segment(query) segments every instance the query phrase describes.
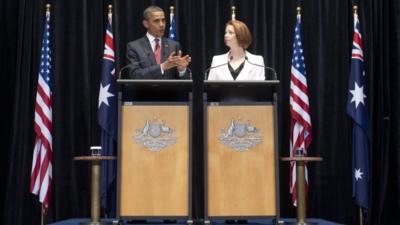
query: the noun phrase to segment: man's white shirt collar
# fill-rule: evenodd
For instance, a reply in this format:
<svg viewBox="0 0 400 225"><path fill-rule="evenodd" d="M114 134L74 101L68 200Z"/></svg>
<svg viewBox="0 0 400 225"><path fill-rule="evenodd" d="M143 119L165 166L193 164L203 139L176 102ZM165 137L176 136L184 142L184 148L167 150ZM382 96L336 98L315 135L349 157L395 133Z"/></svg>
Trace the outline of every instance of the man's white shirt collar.
<svg viewBox="0 0 400 225"><path fill-rule="evenodd" d="M155 37L149 33L147 31L146 35L151 45L153 51L154 53L155 47L155 43L156 45L155 41L156 37ZM157 38L159 39L159 43L161 47L161 44L162 38Z"/></svg>

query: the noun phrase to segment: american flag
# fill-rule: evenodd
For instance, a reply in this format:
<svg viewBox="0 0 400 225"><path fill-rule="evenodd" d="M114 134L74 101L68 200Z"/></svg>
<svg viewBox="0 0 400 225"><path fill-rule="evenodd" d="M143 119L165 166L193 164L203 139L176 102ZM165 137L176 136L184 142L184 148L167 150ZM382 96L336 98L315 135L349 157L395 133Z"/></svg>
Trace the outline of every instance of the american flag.
<svg viewBox="0 0 400 225"><path fill-rule="evenodd" d="M51 190L52 182L52 103L51 80L51 61L50 38L50 11L48 7L46 14L45 24L42 42L40 69L38 80L35 106L34 125L35 136L36 135L33 154L31 175L30 192L36 195L39 195L39 199L45 211L48 209L51 198L52 188Z"/></svg>
<svg viewBox="0 0 400 225"><path fill-rule="evenodd" d="M102 155L116 155L117 131L117 95L115 66L114 49L114 43L112 25L112 18L111 5L108 14L108 20L106 32L102 67L102 71L99 94L98 105L98 121L101 128L101 139ZM101 204L111 215L114 213L115 201L115 190L116 168L116 163L112 161L102 163L101 193Z"/></svg>
<svg viewBox="0 0 400 225"><path fill-rule="evenodd" d="M170 16L170 20L169 35L168 37L171 39L175 40L177 39L176 30L176 25L174 17L174 15L173 11L171 11Z"/></svg>
<svg viewBox="0 0 400 225"><path fill-rule="evenodd" d="M368 208L369 180L369 150L370 132L368 116L368 112L366 106L366 100L367 96L365 94L366 90L365 75L363 62L362 37L357 13L355 10L354 15L354 28L351 61L351 69L348 86L347 112L351 118L353 123L353 131L352 135L353 139L352 150L353 155L352 166L353 196L357 205L364 208Z"/></svg>
<svg viewBox="0 0 400 225"><path fill-rule="evenodd" d="M294 36L293 51L291 70L290 97L291 129L290 127L290 156L292 157L296 155L296 150L302 150L304 155L307 155L307 150L312 140L312 131L308 95L307 79L301 37L301 16L298 12ZM292 196L292 203L295 207L297 204L296 179L296 163L291 161L289 182L290 188L290 192ZM305 176L306 180L306 185L305 190L308 191L308 182L307 167Z"/></svg>

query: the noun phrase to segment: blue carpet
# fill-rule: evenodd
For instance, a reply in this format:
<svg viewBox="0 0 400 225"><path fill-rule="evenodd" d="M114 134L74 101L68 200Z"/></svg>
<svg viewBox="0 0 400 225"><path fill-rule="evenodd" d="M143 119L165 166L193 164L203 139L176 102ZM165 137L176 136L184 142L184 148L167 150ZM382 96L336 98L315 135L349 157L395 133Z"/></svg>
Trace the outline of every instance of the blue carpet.
<svg viewBox="0 0 400 225"><path fill-rule="evenodd" d="M80 222L87 222L91 220L89 219L79 219L75 218L48 224L49 225L79 225ZM272 220L268 219L250 219L247 224L250 225L273 225L273 224ZM344 225L337 223L321 219L313 218L308 218L307 221L310 222L318 223L318 225ZM147 220L147 223L143 224L135 224L138 225L146 225L159 224L163 224L163 220ZM297 220L293 218L281 218L281 221L288 222L294 222ZM223 220L212 220L212 224L216 224L220 225L225 224ZM178 220L178 224L186 224L186 220ZM109 219L107 220L103 220L106 221L113 221ZM173 224L167 224L170 225L175 225ZM128 223L123 223L124 225Z"/></svg>

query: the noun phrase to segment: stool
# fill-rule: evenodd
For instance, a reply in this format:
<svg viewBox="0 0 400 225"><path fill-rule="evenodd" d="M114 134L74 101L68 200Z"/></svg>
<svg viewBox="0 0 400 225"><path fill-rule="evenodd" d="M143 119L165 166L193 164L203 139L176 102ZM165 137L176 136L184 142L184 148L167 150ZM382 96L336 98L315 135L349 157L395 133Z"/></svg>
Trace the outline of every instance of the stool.
<svg viewBox="0 0 400 225"><path fill-rule="evenodd" d="M305 189L305 163L308 162L318 162L322 161L322 157L312 157L300 156L297 156L293 157L282 157L281 160L283 161L296 162L296 176L297 184L296 182L297 194L297 222L293 224L299 225L303 225L316 224L314 223L307 223L306 220L306 210Z"/></svg>
<svg viewBox="0 0 400 225"><path fill-rule="evenodd" d="M114 160L117 158L114 156L78 156L73 158L75 159L73 160L80 161L91 161L91 221L87 222L81 222L81 224L90 225L99 225L112 224L112 222L101 222L100 219L100 163L101 161L110 160Z"/></svg>

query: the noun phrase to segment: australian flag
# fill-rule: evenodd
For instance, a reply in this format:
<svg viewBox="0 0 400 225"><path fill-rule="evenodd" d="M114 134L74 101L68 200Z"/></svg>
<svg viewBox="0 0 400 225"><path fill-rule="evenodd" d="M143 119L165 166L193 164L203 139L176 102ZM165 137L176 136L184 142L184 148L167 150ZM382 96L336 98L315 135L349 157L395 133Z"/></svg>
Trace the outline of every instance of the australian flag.
<svg viewBox="0 0 400 225"><path fill-rule="evenodd" d="M177 40L176 29L176 25L174 17L174 13L172 11L170 14L170 21L169 34L168 36L170 39Z"/></svg>
<svg viewBox="0 0 400 225"><path fill-rule="evenodd" d="M353 123L352 144L352 166L353 196L357 205L365 209L368 209L369 199L369 155L370 133L368 118L368 113L366 105L366 91L365 74L363 62L362 37L357 12L354 12L354 28L352 49L351 62L351 69L348 87L349 88L347 104L347 112L351 118Z"/></svg>
<svg viewBox="0 0 400 225"><path fill-rule="evenodd" d="M116 79L115 72L114 43L112 25L112 14L111 10L108 14L108 21L105 39L105 43L102 67L102 71L99 95L98 104L98 121L101 128L101 139L102 155L111 156L116 155L117 137L117 98ZM112 161L102 162L101 175L102 173L101 184L101 204L109 216L115 216L116 184L116 162Z"/></svg>

